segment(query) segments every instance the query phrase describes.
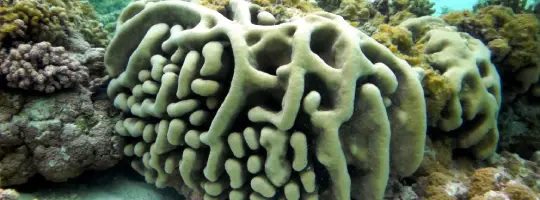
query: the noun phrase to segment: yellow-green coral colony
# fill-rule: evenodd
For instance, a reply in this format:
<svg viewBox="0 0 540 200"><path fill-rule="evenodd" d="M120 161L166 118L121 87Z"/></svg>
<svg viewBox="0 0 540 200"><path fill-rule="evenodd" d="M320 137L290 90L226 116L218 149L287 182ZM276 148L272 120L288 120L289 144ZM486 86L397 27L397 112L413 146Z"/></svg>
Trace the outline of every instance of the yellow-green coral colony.
<svg viewBox="0 0 540 200"><path fill-rule="evenodd" d="M102 25L98 21L91 6L86 2L79 1L64 3L60 1L48 1L40 0L38 1L16 1L15 3L3 2L0 6L0 42L13 41L19 40L26 41L47 41L57 45L65 43L69 29L82 32L85 38L93 45L101 47L105 47L108 43L107 32L104 31Z"/></svg>
<svg viewBox="0 0 540 200"><path fill-rule="evenodd" d="M19 38L54 41L59 37L63 37L65 34L62 27L66 22L66 16L63 9L59 8L50 8L34 2L26 1L19 1L13 5L4 2L0 8L1 17L0 15L0 41L3 41L7 39L13 40Z"/></svg>

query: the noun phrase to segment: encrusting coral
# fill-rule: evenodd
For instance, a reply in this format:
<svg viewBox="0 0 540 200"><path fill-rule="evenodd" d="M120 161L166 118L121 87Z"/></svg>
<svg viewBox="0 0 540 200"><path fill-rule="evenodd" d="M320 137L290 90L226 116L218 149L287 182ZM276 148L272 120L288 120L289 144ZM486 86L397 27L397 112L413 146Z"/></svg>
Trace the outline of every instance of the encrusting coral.
<svg viewBox="0 0 540 200"><path fill-rule="evenodd" d="M88 79L88 70L77 61L69 57L69 56L63 47L53 47L49 42L42 42L33 45L27 44L21 44L16 48L11 49L9 53L4 51L0 51L0 59L2 62L0 65L0 75L4 75L8 87L50 93L60 89L72 87Z"/></svg>
<svg viewBox="0 0 540 200"><path fill-rule="evenodd" d="M202 6L181 1L135 2L129 5L120 16L117 33L107 50L105 59L108 72L112 78L107 92L114 101L114 105L125 113L126 119L118 122L115 128L119 134L131 138L124 150L125 155L135 157L132 166L150 182L159 187L169 186L181 190L188 188L202 194L206 198L254 199L275 198L297 199L301 198L324 199L382 199L389 176L402 177L413 174L422 160L426 133L426 118L421 81L422 70L412 68L379 43L352 27L341 17L323 11L275 25L277 20L262 8L243 1L231 0L228 7L232 9L225 16Z"/></svg>

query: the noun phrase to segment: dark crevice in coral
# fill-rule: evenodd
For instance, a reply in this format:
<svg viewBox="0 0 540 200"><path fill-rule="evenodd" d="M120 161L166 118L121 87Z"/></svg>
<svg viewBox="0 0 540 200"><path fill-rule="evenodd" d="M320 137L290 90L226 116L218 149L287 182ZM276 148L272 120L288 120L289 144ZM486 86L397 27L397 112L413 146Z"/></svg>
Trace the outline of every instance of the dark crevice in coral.
<svg viewBox="0 0 540 200"><path fill-rule="evenodd" d="M277 39L263 38L263 42L265 43L265 49L261 52L256 52L255 55L256 63L253 65L256 69L271 75L276 76L276 72L279 67L287 64L291 62L292 58L292 52L293 50L291 46L284 41ZM264 41L265 39L271 41Z"/></svg>
<svg viewBox="0 0 540 200"><path fill-rule="evenodd" d="M329 88L321 78L317 75L312 73L309 73L305 75L305 93L307 94L312 91L316 91L320 94L321 98L321 100L319 110L323 111L326 110L334 110L338 99L334 99L339 95L335 94L336 92Z"/></svg>
<svg viewBox="0 0 540 200"><path fill-rule="evenodd" d="M471 133L475 132L477 132L473 130L476 129L487 123L486 120L487 120L491 119L485 114L479 113L479 114L475 116L472 120L465 120L464 118L462 125L457 129L450 132L448 133L451 135L455 135L461 138L470 136ZM484 135L488 132L483 132Z"/></svg>
<svg viewBox="0 0 540 200"><path fill-rule="evenodd" d="M246 37L246 41L248 45L248 46L252 46L259 42L261 39L261 34L258 32L251 32L249 33L248 33Z"/></svg>
<svg viewBox="0 0 540 200"><path fill-rule="evenodd" d="M328 65L332 67L336 67L335 65L336 57L335 52L333 52L334 46L338 37L338 31L332 27L320 27L315 29L311 35L310 42L310 48L312 52L316 54Z"/></svg>

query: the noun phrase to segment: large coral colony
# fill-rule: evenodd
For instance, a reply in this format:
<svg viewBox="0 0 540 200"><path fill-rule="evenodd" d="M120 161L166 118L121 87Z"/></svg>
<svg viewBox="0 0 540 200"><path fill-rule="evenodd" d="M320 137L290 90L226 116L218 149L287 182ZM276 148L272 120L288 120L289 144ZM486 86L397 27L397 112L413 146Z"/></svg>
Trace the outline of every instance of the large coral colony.
<svg viewBox="0 0 540 200"><path fill-rule="evenodd" d="M526 7L526 1L479 1L473 11L446 12L442 17L432 17L434 3L424 0L334 0L314 1L292 0L204 0L198 1L164 0L144 0L131 2L89 1L1 0L0 8L0 188L29 183L37 173L49 181L62 182L78 176L87 170L104 170L117 164L124 156L131 160L131 166L157 188L172 187L189 199L334 199L338 200L417 199L472 199L476 200L505 199L540 200L540 109L537 104L540 93L539 26L536 6ZM0 199L18 199L17 191L0 189Z"/></svg>

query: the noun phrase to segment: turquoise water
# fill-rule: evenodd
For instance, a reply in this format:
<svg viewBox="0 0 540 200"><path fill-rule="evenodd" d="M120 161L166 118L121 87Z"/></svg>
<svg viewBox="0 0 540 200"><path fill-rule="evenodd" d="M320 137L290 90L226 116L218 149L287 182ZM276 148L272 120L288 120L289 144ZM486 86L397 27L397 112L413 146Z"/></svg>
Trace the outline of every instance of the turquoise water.
<svg viewBox="0 0 540 200"><path fill-rule="evenodd" d="M432 0L432 2L435 2L435 6L432 8L436 9L436 13L433 15L438 16L440 16L442 9L446 7L453 11L464 10L472 10L473 6L473 5L477 3L477 0ZM527 4L527 5L531 5L535 3L537 1L535 0L529 0Z"/></svg>
<svg viewBox="0 0 540 200"><path fill-rule="evenodd" d="M435 6L432 8L436 9L436 13L433 15L438 16L441 14L442 8L447 7L451 9L452 10L472 10L473 5L477 2L474 0L432 0L432 2L435 2Z"/></svg>

